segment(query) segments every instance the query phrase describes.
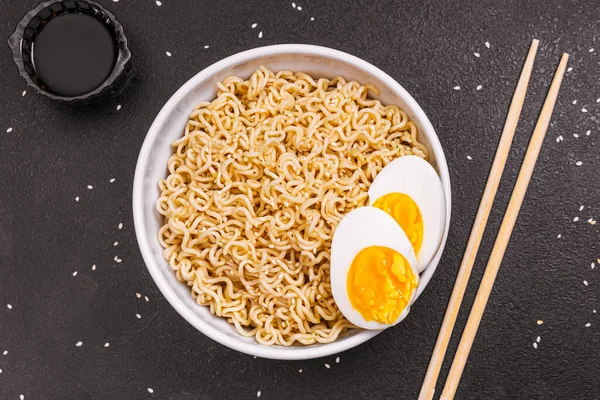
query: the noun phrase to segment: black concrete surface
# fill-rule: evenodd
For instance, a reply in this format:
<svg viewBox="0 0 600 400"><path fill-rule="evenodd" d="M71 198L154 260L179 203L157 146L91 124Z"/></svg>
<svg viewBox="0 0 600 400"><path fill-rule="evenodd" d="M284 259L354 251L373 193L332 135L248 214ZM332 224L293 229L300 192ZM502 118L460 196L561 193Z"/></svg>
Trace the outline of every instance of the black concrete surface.
<svg viewBox="0 0 600 400"><path fill-rule="evenodd" d="M301 12L288 1L205 1L163 0L160 7L152 0L101 0L123 24L133 55L134 76L130 85L119 97L92 108L76 109L58 106L27 87L13 63L8 46L0 47L0 370L0 400L24 399L252 399L261 391L261 399L343 399L416 398L429 361L514 88L531 39L538 38L541 42L521 121L465 301L470 306L537 116L562 51L572 55L552 122L509 247L457 393L459 399L591 399L600 397L600 316L593 311L600 308L600 266L591 267L600 256L600 227L587 222L600 219L598 145L600 53L598 4L592 1L490 1L469 2L421 1L295 1ZM354 54L382 68L414 95L436 127L448 159L453 187L452 225L446 251L432 281L403 324L348 352L323 359L289 362L258 359L232 351L202 335L177 314L163 298L145 268L133 233L131 190L136 158L147 130L164 102L189 78L217 60L246 49L276 43L307 43L327 46ZM4 43L24 13L36 5L36 0L4 0L0 2L0 37ZM468 313L461 312L456 328L461 331ZM458 336L451 341L449 355L453 355ZM447 360L442 369L442 381L450 368Z"/></svg>

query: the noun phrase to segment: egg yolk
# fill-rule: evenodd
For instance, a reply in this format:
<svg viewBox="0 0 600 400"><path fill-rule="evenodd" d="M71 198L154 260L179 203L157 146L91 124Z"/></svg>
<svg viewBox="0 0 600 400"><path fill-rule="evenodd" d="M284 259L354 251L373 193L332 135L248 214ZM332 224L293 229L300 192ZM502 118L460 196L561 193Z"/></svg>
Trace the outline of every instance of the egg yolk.
<svg viewBox="0 0 600 400"><path fill-rule="evenodd" d="M402 193L389 193L379 198L374 202L373 206L382 210L392 216L401 227L406 234L411 243L416 254L418 254L423 240L424 230L422 215L419 208L410 196Z"/></svg>
<svg viewBox="0 0 600 400"><path fill-rule="evenodd" d="M355 256L349 269L347 283L347 290L350 301L354 309L358 311L366 321L374 321L384 324L391 324L395 322L410 300L413 291L417 286L416 278L406 258L393 249L381 246L371 246L363 249Z"/></svg>

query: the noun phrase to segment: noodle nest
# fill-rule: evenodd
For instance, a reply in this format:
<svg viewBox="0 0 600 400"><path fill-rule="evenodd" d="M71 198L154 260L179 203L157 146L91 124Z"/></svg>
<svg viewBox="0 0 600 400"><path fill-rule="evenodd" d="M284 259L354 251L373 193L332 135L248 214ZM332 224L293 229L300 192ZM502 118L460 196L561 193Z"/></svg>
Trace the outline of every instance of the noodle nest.
<svg viewBox="0 0 600 400"><path fill-rule="evenodd" d="M353 325L342 315L333 299L330 282L330 248L334 230L344 215L368 202L367 190L379 171L395 158L412 154L428 159L427 149L418 140L417 128L404 111L393 105L386 106L369 97L369 93L379 94L378 88L339 77L315 79L305 73L287 71L273 72L262 66L246 80L232 76L219 83L216 99L198 104L190 115L183 137L173 143L174 152L168 161L168 176L159 182L160 194L156 207L165 219L158 235L166 259L180 281L187 283L196 302L209 308L212 314L225 318L244 336L255 337L259 343L270 345L329 343Z"/></svg>

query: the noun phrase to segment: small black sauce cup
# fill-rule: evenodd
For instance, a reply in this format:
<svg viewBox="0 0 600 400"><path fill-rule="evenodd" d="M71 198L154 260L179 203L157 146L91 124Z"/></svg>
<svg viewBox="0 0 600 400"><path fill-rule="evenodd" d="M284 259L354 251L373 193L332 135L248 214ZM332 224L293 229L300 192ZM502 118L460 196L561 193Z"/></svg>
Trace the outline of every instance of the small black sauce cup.
<svg viewBox="0 0 600 400"><path fill-rule="evenodd" d="M42 3L27 13L18 24L16 30L9 38L8 43L13 53L13 58L23 78L40 93L51 99L72 103L86 103L102 97L106 94L120 91L119 87L127 83L128 65L131 58L131 54L121 25L112 13L96 2L85 0L50 0ZM33 44L37 34L42 31L49 21L67 13L87 14L99 20L110 32L115 42L117 53L116 60L108 77L97 87L89 92L74 96L65 96L54 93L37 75L33 61Z"/></svg>

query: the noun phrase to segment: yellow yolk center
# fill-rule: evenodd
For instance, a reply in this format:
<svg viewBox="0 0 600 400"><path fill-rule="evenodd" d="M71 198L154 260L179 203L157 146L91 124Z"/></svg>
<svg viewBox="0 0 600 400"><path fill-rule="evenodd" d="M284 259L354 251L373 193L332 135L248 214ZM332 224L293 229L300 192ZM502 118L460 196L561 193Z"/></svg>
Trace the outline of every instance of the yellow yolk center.
<svg viewBox="0 0 600 400"><path fill-rule="evenodd" d="M384 324L391 324L395 322L410 300L413 291L417 286L416 278L407 259L395 250L381 246L371 246L363 249L355 257L348 272L347 287L348 296L352 305L363 317L367 321L374 321Z"/></svg>
<svg viewBox="0 0 600 400"><path fill-rule="evenodd" d="M416 255L419 251L423 240L424 230L422 215L419 208L410 196L402 193L389 193L379 198L374 202L373 206L384 211L393 217L401 227L406 234L411 243Z"/></svg>

